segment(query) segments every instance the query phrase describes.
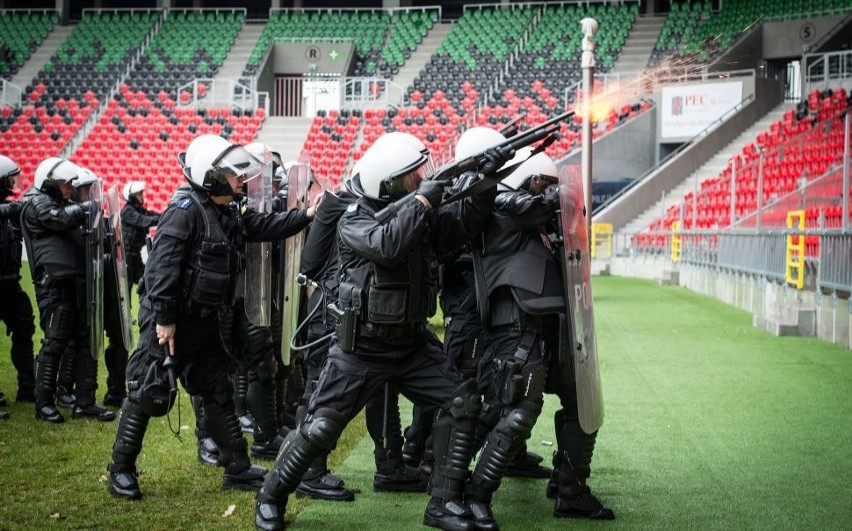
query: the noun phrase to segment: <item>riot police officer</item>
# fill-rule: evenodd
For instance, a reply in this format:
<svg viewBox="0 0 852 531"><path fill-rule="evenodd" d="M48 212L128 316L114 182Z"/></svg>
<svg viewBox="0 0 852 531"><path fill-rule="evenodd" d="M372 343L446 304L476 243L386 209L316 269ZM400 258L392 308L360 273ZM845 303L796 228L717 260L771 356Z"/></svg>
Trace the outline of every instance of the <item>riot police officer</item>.
<svg viewBox="0 0 852 531"><path fill-rule="evenodd" d="M131 285L138 284L142 276L144 269L141 252L150 228L156 226L161 213L146 209L144 205L144 197L145 185L144 181L132 181L125 184L122 193L123 197L126 202L121 212L122 234L124 241L125 257L127 265L128 279Z"/></svg>
<svg viewBox="0 0 852 531"><path fill-rule="evenodd" d="M88 327L85 320L84 303L80 288L84 283L84 243L81 225L91 204L86 202L78 204L70 202L73 191L72 181L77 178L80 170L77 165L63 158L51 157L41 162L36 169L32 197L25 205L21 214L21 227L26 246L40 314L40 324L44 333L42 346L36 359L35 415L37 419L55 423L62 423L65 419L56 407L55 399L58 365L63 354L73 340L78 350L88 357Z"/></svg>
<svg viewBox="0 0 852 531"><path fill-rule="evenodd" d="M466 502L476 517L477 528L498 529L490 506L492 497L532 429L541 411L545 389L560 397L562 408L556 415L559 467L554 515L598 519L613 519L613 512L602 505L586 486L596 433L588 435L581 430L578 421L576 391L573 380L566 381L560 366L559 316L570 310L565 299L559 262L543 239L559 208L558 173L554 162L542 152L531 156L528 147L518 153L519 166L501 182L491 218L484 229L481 244L471 246L479 298L477 302L485 333L485 356L480 366L480 389L485 389L484 399L488 409L498 413L487 425L490 429L466 489ZM562 327L567 333L572 327Z"/></svg>
<svg viewBox="0 0 852 531"><path fill-rule="evenodd" d="M245 181L259 174L262 165L242 147L219 137L202 139L189 164L188 180L192 189L184 197L169 205L160 220L140 289L140 339L128 363L128 394L122 406L108 471L109 492L118 497L138 500L142 495L136 476L136 462L150 417L168 414L177 393L175 380L179 380L188 393L202 396L205 427L216 443L224 469L222 488L256 490L262 483L266 469L251 464L233 403L233 389L228 377L230 359L218 329L219 311L231 303L236 279L243 266L243 242L283 239L303 229L313 215L313 208L295 212L263 215L249 209L243 209L235 202Z"/></svg>
<svg viewBox="0 0 852 531"><path fill-rule="evenodd" d="M286 438L273 469L257 496L255 526L262 529L282 529L288 494L294 491L315 457L333 447L347 423L382 386L389 383L414 402L441 408L432 431L436 458L431 481L431 497L424 515L424 524L447 529L472 529L472 522L462 500L462 490L473 451L472 434L481 404L474 380L465 381L443 353L439 342L425 322L436 309L437 253L447 252L477 232L491 207L494 196L493 189L441 208L445 181L424 180L426 157L413 148L401 145L391 152L367 149L351 184L360 198L348 206L339 223L339 276L338 296L332 311L340 316L335 339L308 407L308 416ZM496 171L511 155L494 149L482 172ZM403 199L394 215L382 223L374 216L390 202Z"/></svg>
<svg viewBox="0 0 852 531"><path fill-rule="evenodd" d="M67 365L72 374L73 388L73 401L72 418L79 418L87 417L102 421L111 421L115 419L115 413L96 403L95 393L98 386L98 360L101 352L87 352L77 347L75 339L69 345L61 360L60 371L63 365ZM73 180L72 200L77 203L88 203L90 199L90 190L93 185L100 186L100 180L91 170L81 167L77 178ZM87 245L93 244L90 238L99 237L100 233L97 227L87 227L85 232L94 231L92 235L87 235ZM103 300L97 301L89 300L85 296L83 299L88 306L101 305ZM114 338L115 329L110 328L110 343L121 341L120 337ZM102 343L89 336L88 344L90 348ZM87 321L101 318L87 311L85 316ZM101 203L94 203L92 208L102 208ZM103 326L97 326L99 333L103 334ZM103 256L98 256L102 264L106 263ZM103 299L103 294L99 291L96 296ZM102 217L98 216L98 224L103 223ZM68 391L72 390L69 385ZM103 248L96 246L99 250Z"/></svg>
<svg viewBox="0 0 852 531"><path fill-rule="evenodd" d="M11 335L11 360L17 372L17 386L16 401L34 401L33 336L35 331L34 316L31 301L20 285L20 273L22 250L22 239L20 231L20 219L21 203L9 200L20 188L20 169L15 162L6 156L0 155L0 299L4 300L0 308L0 318L6 325L7 333ZM0 390L0 407L5 406L5 398ZM0 412L2 418L5 412Z"/></svg>

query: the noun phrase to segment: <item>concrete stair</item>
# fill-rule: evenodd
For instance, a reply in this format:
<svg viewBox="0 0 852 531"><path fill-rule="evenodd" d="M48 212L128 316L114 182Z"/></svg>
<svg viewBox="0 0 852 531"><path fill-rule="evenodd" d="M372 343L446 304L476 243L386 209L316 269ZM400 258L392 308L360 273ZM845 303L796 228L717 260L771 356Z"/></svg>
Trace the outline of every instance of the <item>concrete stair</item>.
<svg viewBox="0 0 852 531"><path fill-rule="evenodd" d="M665 22L665 17L645 16L639 16L634 23L617 60L613 66L613 72L622 73L634 73L643 72L646 68L648 61L653 50L659 34Z"/></svg>
<svg viewBox="0 0 852 531"><path fill-rule="evenodd" d="M275 151L279 152L284 162L297 159L313 122L313 117L299 117L267 116L257 136L256 141L261 142L269 146Z"/></svg>
<svg viewBox="0 0 852 531"><path fill-rule="evenodd" d="M256 46L259 39L265 27L265 23L254 23L248 22L243 24L228 55L219 70L217 78L240 78L251 54Z"/></svg>
<svg viewBox="0 0 852 531"><path fill-rule="evenodd" d="M651 207L627 224L621 231L626 234L635 234L649 226L651 222L664 215L666 211L670 206L682 203L686 194L695 190L706 179L718 176L724 169L732 156L740 152L745 144L756 141L756 137L760 132L768 130L772 123L782 119L785 111L790 108L794 108L796 104L782 103L759 120L737 137L732 140L727 146L709 160L691 175L686 177L680 184L671 190Z"/></svg>
<svg viewBox="0 0 852 531"><path fill-rule="evenodd" d="M440 22L436 22L423 39L420 44L393 79L393 83L402 87L404 95L406 87L411 85L416 77L428 62L430 58L444 39L452 29L452 23ZM396 103L401 105L401 101Z"/></svg>
<svg viewBox="0 0 852 531"><path fill-rule="evenodd" d="M62 26L56 25L39 46L31 55L27 61L10 81L11 83L20 87L23 93L26 88L43 68L50 58L73 30L74 26Z"/></svg>

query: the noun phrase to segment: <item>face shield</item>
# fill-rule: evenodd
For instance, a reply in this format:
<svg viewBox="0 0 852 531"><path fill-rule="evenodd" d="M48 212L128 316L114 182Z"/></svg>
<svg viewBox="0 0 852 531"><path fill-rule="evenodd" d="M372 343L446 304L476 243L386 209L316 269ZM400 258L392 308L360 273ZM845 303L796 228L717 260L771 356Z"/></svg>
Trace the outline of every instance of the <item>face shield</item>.
<svg viewBox="0 0 852 531"><path fill-rule="evenodd" d="M392 200L397 200L418 188L420 182L432 174L428 169L428 159L422 157L414 166L405 169L397 175L388 178L383 183L388 196Z"/></svg>
<svg viewBox="0 0 852 531"><path fill-rule="evenodd" d="M241 187L246 182L258 176L262 173L264 167L263 163L253 156L241 146L234 144L223 151L212 163L212 171L224 178L228 175L233 176Z"/></svg>
<svg viewBox="0 0 852 531"><path fill-rule="evenodd" d="M17 173L13 175L6 176L5 181L5 186L8 191L14 194L19 192L22 186L21 173Z"/></svg>

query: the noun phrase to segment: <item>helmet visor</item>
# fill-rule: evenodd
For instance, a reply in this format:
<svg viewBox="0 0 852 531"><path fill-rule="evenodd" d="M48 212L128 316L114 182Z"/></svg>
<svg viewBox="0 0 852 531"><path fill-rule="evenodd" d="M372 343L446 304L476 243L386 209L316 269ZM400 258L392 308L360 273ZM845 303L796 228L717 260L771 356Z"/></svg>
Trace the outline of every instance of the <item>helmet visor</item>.
<svg viewBox="0 0 852 531"><path fill-rule="evenodd" d="M18 193L21 189L22 184L20 172L15 174L6 176L5 181L5 185L7 189L13 193Z"/></svg>
<svg viewBox="0 0 852 531"><path fill-rule="evenodd" d="M265 165L241 146L234 144L224 151L212 164L214 171L233 174L240 182L245 182L259 176L262 172Z"/></svg>

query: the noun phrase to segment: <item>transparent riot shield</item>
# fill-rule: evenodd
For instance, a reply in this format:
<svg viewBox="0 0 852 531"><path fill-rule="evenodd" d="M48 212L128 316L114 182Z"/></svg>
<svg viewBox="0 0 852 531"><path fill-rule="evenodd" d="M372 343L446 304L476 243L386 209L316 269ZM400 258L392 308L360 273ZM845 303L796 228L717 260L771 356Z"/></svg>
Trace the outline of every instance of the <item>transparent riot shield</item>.
<svg viewBox="0 0 852 531"><path fill-rule="evenodd" d="M272 297L271 258L272 242L246 242L245 299L245 309L246 315L251 322L258 326L269 326L271 322ZM246 182L248 207L262 213L272 212L272 196L273 158L272 152L266 152L263 162L264 169L260 176Z"/></svg>
<svg viewBox="0 0 852 531"><path fill-rule="evenodd" d="M104 337L103 306L104 256L104 238L103 197L101 180L97 180L90 185L89 196L91 203L86 219L85 241L86 247L86 291L87 317L89 325L89 338L90 352L93 358L98 359L103 349Z"/></svg>
<svg viewBox="0 0 852 531"><path fill-rule="evenodd" d="M283 246L283 303L281 308L282 320L282 357L285 364L290 364L290 343L299 323L299 313L301 301L301 287L297 281L300 265L302 249L304 241L304 231L286 239ZM310 154L303 152L300 156L297 164L290 169L288 176L287 209L301 209L307 206L309 186L312 178Z"/></svg>
<svg viewBox="0 0 852 531"><path fill-rule="evenodd" d="M566 166L560 171L559 182L560 210L559 218L563 241L561 261L563 269L563 279L568 311L564 317L563 326L570 328L562 335L569 347L561 352L565 364L573 364L577 393L579 420L583 431L590 434L598 430L602 424L604 415L602 389L598 364L591 281L591 259L585 212L582 174L579 166ZM571 356L571 361L564 356Z"/></svg>
<svg viewBox="0 0 852 531"><path fill-rule="evenodd" d="M121 207L119 201L120 192L117 185L113 185L109 190L106 197L107 209L107 242L110 246L110 251L112 258L112 266L115 282L113 287L116 299L113 306L118 309L121 327L123 344L129 352L133 347L133 333L130 297L130 286L127 275L127 269L121 229Z"/></svg>

